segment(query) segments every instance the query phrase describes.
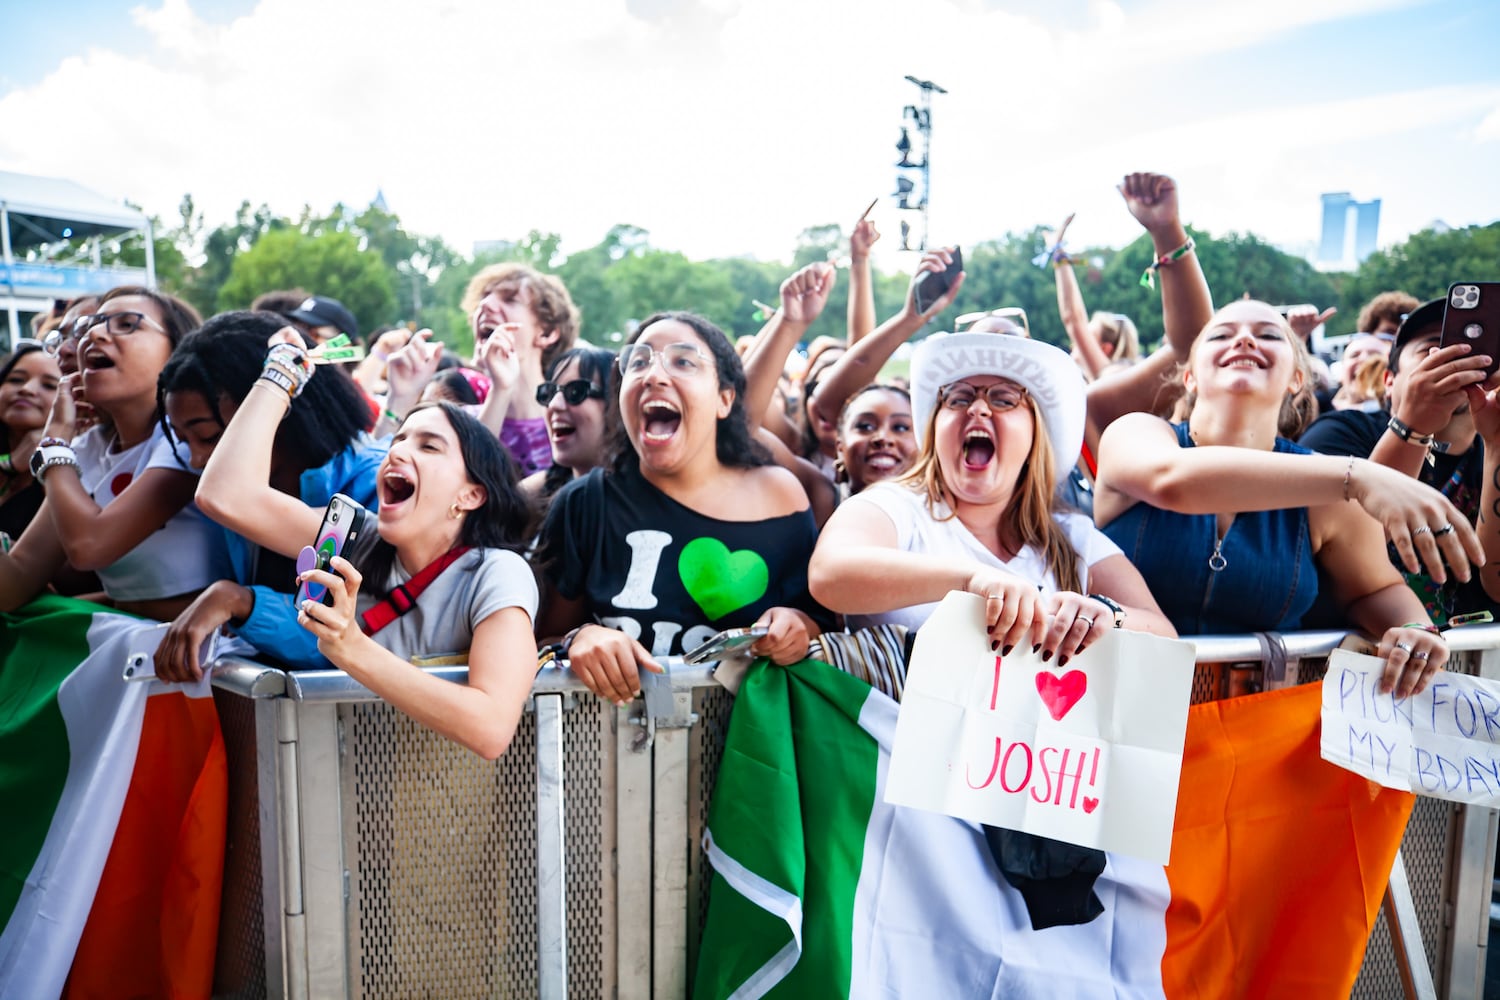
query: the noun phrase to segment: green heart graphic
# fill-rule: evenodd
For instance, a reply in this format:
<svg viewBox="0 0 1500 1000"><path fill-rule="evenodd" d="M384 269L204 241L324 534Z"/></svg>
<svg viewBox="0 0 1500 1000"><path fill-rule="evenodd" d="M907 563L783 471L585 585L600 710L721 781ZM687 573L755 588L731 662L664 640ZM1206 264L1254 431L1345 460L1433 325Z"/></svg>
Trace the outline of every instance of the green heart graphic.
<svg viewBox="0 0 1500 1000"><path fill-rule="evenodd" d="M769 571L763 557L748 549L732 552L718 539L703 537L694 540L685 545L679 558L679 575L687 592L711 622L760 599L768 591Z"/></svg>

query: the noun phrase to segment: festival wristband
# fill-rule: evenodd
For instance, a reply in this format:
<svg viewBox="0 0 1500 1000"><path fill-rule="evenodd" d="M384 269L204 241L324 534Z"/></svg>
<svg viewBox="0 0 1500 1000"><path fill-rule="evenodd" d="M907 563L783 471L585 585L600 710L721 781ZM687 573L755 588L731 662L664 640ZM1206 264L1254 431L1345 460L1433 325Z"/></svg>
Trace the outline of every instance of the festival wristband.
<svg viewBox="0 0 1500 1000"><path fill-rule="evenodd" d="M279 367L268 364L257 381L265 381L287 393L288 401L296 398L300 388L291 377L284 370Z"/></svg>
<svg viewBox="0 0 1500 1000"><path fill-rule="evenodd" d="M1445 625L1441 627L1441 631L1446 631L1451 629L1469 625L1490 623L1494 621L1494 614L1488 610L1450 616Z"/></svg>
<svg viewBox="0 0 1500 1000"><path fill-rule="evenodd" d="M1155 289L1155 275L1161 268L1172 264L1184 257L1195 249L1195 242L1190 236L1183 245L1158 257L1155 261L1144 270L1139 283L1143 287Z"/></svg>

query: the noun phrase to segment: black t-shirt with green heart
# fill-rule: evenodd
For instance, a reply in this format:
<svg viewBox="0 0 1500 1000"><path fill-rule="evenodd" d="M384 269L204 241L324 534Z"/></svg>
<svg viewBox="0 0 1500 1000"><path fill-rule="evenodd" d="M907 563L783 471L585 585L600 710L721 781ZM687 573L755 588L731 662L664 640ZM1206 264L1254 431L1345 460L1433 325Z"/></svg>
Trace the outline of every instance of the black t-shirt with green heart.
<svg viewBox="0 0 1500 1000"><path fill-rule="evenodd" d="M553 499L542 533L544 571L563 598L585 601L594 621L625 631L657 655L681 655L724 629L751 626L767 608L782 606L805 611L826 628L832 619L808 594L807 567L818 534L810 511L756 521L727 521L705 516L664 495L634 470L607 473L597 470L565 486Z"/></svg>

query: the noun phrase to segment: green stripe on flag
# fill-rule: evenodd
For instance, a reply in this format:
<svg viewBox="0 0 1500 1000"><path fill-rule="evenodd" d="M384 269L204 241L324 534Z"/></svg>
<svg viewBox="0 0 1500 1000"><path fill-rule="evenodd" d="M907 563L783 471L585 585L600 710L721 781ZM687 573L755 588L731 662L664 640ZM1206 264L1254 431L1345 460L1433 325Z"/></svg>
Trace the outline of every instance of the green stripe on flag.
<svg viewBox="0 0 1500 1000"><path fill-rule="evenodd" d="M14 612L0 615L0 800L5 803L6 819L0 839L0 928L8 922L46 838L67 777L70 760L67 731L56 697L63 681L89 654L87 621L102 608L97 604L49 595L40 597Z"/></svg>
<svg viewBox="0 0 1500 1000"><path fill-rule="evenodd" d="M694 991L696 998L848 996L850 981L855 893L861 870L866 828L874 801L880 749L859 724L860 712L872 688L824 663L806 661L784 668L761 662L746 674L737 697L710 812L711 858L718 855Z"/></svg>

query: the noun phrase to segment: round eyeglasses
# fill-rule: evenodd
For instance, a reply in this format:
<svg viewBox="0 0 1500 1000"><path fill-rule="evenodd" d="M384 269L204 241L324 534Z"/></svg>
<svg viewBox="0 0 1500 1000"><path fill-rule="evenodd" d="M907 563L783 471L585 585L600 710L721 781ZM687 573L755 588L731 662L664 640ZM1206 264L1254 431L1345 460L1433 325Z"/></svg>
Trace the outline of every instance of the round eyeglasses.
<svg viewBox="0 0 1500 1000"><path fill-rule="evenodd" d="M956 382L940 388L939 395L942 404L947 410L966 411L982 394L991 412L1002 413L1015 409L1025 400L1027 393L1025 389L1011 383L1001 382L990 385L981 390L964 382Z"/></svg>
<svg viewBox="0 0 1500 1000"><path fill-rule="evenodd" d="M659 351L646 344L636 343L623 348L618 359L618 366L623 376L630 377L642 377L650 367L653 359L660 359L663 372L675 379L694 377L707 370L712 363L712 359L696 346L688 343L676 343L667 345Z"/></svg>

